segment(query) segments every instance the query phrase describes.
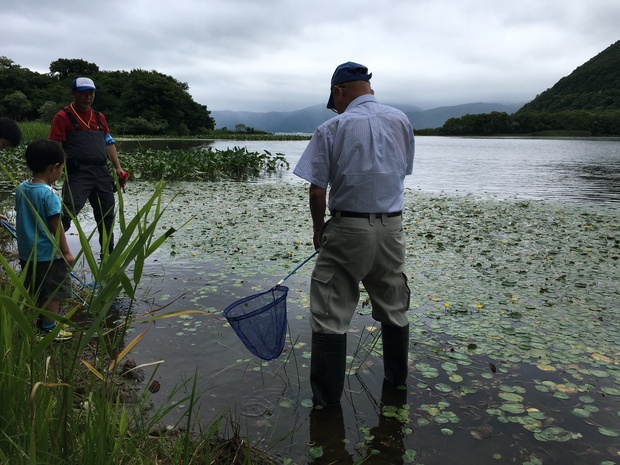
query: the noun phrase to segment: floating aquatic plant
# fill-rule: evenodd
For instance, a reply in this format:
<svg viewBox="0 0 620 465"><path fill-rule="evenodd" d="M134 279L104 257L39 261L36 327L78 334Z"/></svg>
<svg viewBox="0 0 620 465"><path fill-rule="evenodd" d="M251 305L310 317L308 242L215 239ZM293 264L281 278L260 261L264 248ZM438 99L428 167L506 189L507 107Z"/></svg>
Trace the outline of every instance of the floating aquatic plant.
<svg viewBox="0 0 620 465"><path fill-rule="evenodd" d="M412 422L429 434L441 434L442 425L472 421L469 413L481 412L483 421L489 421L518 435L524 450L541 440L550 444L568 442L578 449L585 434L599 433L600 445L582 445L602 463L614 432L620 430L620 416L608 414L620 392L619 334L620 228L614 208L530 201L524 209L522 202L483 200L466 197L431 196L406 191L403 217L408 251L405 265L411 291L411 379L409 394ZM186 269L208 262L223 269L203 278L209 285L193 286L189 279L182 290L201 298L192 301L198 306L213 307L209 301L214 294L226 294L231 300L249 290L244 279L230 285L228 273L247 278L266 277L251 285L254 292L274 284L267 277L280 277L312 252L311 227L306 187L286 184L178 183L167 186L170 198L176 195L175 202L166 209L164 221L172 224L192 218L188 227L176 232L158 258L164 267L182 260ZM289 324L307 326L308 284L311 266L299 272L299 299L289 303ZM361 334L371 319L368 306L361 301L351 334ZM309 349L298 344L296 354L301 376L307 376ZM376 372L369 360L355 376L364 377ZM557 419L571 423L564 429L549 429ZM128 197L139 204L142 193L138 190ZM416 400L431 398L426 409ZM451 408L439 403L450 399Z"/></svg>

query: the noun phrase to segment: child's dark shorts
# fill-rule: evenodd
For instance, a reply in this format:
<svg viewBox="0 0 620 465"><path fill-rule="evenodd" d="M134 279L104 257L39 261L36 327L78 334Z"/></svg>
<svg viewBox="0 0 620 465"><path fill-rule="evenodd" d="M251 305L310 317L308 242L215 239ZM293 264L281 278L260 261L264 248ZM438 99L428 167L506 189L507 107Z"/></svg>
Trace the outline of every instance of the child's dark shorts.
<svg viewBox="0 0 620 465"><path fill-rule="evenodd" d="M38 294L38 300L51 298L60 300L70 298L72 294L69 267L64 259L58 259L51 262L30 262L20 261L21 268L26 274L24 284L34 296Z"/></svg>

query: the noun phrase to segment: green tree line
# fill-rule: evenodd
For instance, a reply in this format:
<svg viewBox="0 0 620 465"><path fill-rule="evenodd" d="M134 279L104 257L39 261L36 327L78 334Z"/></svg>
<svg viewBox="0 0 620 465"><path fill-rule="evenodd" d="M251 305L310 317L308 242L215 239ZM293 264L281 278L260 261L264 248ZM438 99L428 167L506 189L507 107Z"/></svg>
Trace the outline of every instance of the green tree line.
<svg viewBox="0 0 620 465"><path fill-rule="evenodd" d="M586 110L596 112L620 109L620 41L618 41L576 69L568 76L562 78L551 88L546 90L519 110L519 113L525 113L547 111L556 113L568 110Z"/></svg>
<svg viewBox="0 0 620 465"><path fill-rule="evenodd" d="M500 111L487 114L471 114L458 118L448 119L441 128L416 132L443 135L472 135L487 136L503 134L510 135L556 135L579 136L620 136L620 41L618 41L576 69L569 75L561 79L551 88L543 92L512 115Z"/></svg>
<svg viewBox="0 0 620 465"><path fill-rule="evenodd" d="M598 112L583 110L568 110L557 112L519 112L511 115L504 112L493 112L486 114L470 114L457 118L449 118L442 127L431 131L415 131L420 134L429 132L437 135L456 136L467 135L482 136L505 135L541 135L553 133L558 135L591 136L620 136L620 110L607 110Z"/></svg>
<svg viewBox="0 0 620 465"><path fill-rule="evenodd" d="M19 121L41 121L50 123L55 113L71 102L70 84L76 77L85 76L93 79L97 87L97 95L94 108L104 113L114 135L199 135L214 129L214 121L206 106L196 103L188 92L188 85L162 73L137 69L130 71L102 71L96 64L80 59L57 59L50 64L49 73L39 73L20 66L3 55L0 59L0 115Z"/></svg>

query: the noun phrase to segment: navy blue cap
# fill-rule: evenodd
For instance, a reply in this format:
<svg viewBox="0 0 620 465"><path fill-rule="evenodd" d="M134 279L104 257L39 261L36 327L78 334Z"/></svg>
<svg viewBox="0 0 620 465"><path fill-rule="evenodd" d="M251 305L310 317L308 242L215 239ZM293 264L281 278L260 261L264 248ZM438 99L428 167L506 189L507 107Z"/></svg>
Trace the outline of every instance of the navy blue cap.
<svg viewBox="0 0 620 465"><path fill-rule="evenodd" d="M332 76L330 90L330 96L327 105L327 109L334 109L334 105L331 90L334 86L354 81L364 81L368 82L372 78L372 73L368 74L368 68L360 64L352 62L347 62L338 66Z"/></svg>

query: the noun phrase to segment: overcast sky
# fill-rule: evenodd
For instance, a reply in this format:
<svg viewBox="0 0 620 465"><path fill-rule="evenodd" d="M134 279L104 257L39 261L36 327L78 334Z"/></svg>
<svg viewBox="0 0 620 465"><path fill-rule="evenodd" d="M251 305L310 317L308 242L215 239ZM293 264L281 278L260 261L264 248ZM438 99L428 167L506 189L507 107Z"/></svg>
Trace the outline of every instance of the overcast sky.
<svg viewBox="0 0 620 465"><path fill-rule="evenodd" d="M373 74L372 84L377 98L384 103L404 103L426 108L475 102L526 103L620 38L620 0L185 0L114 0L81 2L74 0L4 0L0 9L0 54L31 70L46 73L51 62L59 58L79 58L98 65L101 70L155 70L187 83L193 99L212 110L283 111L295 110L327 101L331 75L338 64L351 60L366 65Z"/></svg>

